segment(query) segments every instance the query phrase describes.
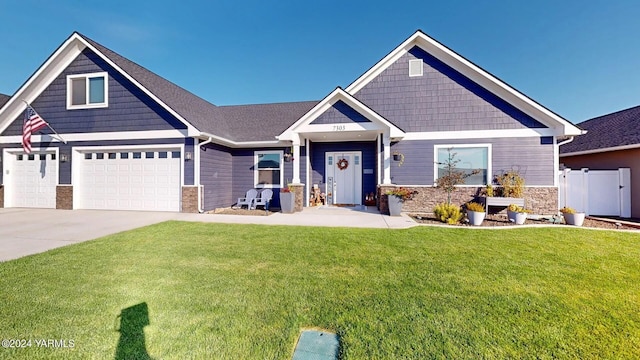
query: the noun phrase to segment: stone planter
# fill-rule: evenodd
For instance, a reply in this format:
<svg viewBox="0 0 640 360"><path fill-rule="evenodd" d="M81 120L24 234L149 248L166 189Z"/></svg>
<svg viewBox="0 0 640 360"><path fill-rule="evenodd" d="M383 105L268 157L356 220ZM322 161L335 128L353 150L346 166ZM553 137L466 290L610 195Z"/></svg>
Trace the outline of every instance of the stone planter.
<svg viewBox="0 0 640 360"><path fill-rule="evenodd" d="M388 195L388 204L390 216L400 216L402 209L403 201L401 197L394 195Z"/></svg>
<svg viewBox="0 0 640 360"><path fill-rule="evenodd" d="M291 192L281 192L279 193L281 212L289 214L294 213L295 209L295 193Z"/></svg>
<svg viewBox="0 0 640 360"><path fill-rule="evenodd" d="M485 212L479 212L467 210L467 216L471 225L476 226L480 226L485 218L486 214Z"/></svg>
<svg viewBox="0 0 640 360"><path fill-rule="evenodd" d="M527 213L525 212L517 212L507 210L508 219L509 221L514 223L518 225L521 225L525 223L527 217Z"/></svg>
<svg viewBox="0 0 640 360"><path fill-rule="evenodd" d="M572 213L574 214L568 213L563 213L563 216L566 224L571 225L578 226L582 226L583 223L585 218L585 213Z"/></svg>

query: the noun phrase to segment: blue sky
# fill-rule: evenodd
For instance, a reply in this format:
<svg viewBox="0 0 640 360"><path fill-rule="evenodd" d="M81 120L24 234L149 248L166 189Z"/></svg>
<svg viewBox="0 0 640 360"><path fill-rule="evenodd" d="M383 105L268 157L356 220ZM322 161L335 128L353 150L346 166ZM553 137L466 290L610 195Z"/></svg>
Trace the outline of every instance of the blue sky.
<svg viewBox="0 0 640 360"><path fill-rule="evenodd" d="M1 2L0 29L3 36L0 54L0 93L13 94L26 80L73 31L77 31L217 105L320 100L338 85L344 88L419 28L426 33L558 114L575 123L594 117L640 104L640 1L527 1L400 1L180 1L47 1L22 0Z"/></svg>

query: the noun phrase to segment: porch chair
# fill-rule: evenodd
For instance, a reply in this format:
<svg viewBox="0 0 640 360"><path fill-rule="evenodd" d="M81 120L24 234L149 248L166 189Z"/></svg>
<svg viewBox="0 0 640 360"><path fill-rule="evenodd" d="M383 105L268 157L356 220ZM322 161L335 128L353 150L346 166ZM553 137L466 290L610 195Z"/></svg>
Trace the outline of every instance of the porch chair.
<svg viewBox="0 0 640 360"><path fill-rule="evenodd" d="M264 206L266 212L267 210L268 212L269 205L273 195L273 191L270 189L265 189L261 191L260 196L254 199L253 207L254 209L258 206Z"/></svg>
<svg viewBox="0 0 640 360"><path fill-rule="evenodd" d="M236 205L241 209L243 205L247 205L247 208L250 209L252 208L253 204L254 201L257 196L258 193L256 189L251 189L246 192L246 194L244 198L238 198Z"/></svg>

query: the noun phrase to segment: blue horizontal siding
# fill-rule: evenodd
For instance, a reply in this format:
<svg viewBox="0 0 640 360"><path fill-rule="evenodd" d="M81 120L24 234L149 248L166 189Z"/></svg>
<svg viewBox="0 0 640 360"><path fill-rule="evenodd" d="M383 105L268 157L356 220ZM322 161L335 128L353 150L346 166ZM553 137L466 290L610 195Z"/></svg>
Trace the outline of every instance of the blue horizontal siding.
<svg viewBox="0 0 640 360"><path fill-rule="evenodd" d="M212 210L216 208L227 207L233 204L232 198L233 174L233 170L232 157L230 149L216 144L207 144L200 151L201 166L200 175L200 181L203 186L204 196L204 210Z"/></svg>
<svg viewBox="0 0 640 360"><path fill-rule="evenodd" d="M392 144L391 151L404 154L404 162L400 167L398 162L391 161L391 179L393 183L400 185L434 185L434 146L449 144L492 144L492 172L494 176L509 170L517 170L525 179L526 185L537 186L552 186L554 182L554 158L553 143L550 144L542 138L528 137L530 138L496 138L465 140L454 139L446 140L404 141Z"/></svg>

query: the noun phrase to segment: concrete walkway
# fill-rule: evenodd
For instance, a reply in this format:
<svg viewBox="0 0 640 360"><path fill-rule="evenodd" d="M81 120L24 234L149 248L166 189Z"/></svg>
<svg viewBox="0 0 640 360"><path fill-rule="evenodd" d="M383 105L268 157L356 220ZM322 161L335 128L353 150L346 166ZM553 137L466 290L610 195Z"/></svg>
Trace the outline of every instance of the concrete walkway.
<svg viewBox="0 0 640 360"><path fill-rule="evenodd" d="M233 215L219 214L176 214L175 220L224 223L247 224L280 225L311 226L342 227L377 228L402 229L419 225L406 215L395 217L380 214L374 207L347 208L335 207L311 207L302 209L303 211L291 214L276 213L266 216Z"/></svg>
<svg viewBox="0 0 640 360"><path fill-rule="evenodd" d="M0 262L46 251L51 249L169 220L243 224L315 226L378 228L389 228L396 229L412 227L418 225L406 216L394 217L383 215L373 208L367 209L363 207L359 209L349 208L306 208L301 212L290 214L274 213L268 216L227 215L215 214L194 214L163 212L82 210L31 209L21 208L0 208Z"/></svg>

